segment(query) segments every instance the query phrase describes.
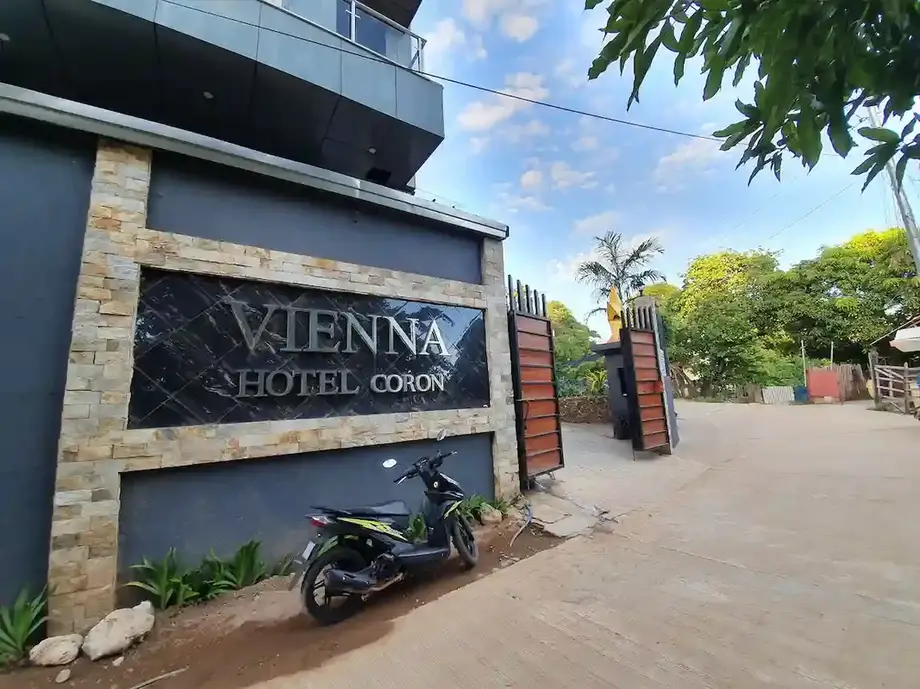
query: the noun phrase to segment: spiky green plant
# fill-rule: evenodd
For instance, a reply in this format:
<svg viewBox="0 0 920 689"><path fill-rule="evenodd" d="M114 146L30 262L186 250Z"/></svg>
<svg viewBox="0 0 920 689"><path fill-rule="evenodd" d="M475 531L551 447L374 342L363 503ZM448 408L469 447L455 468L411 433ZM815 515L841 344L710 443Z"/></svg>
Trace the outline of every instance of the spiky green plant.
<svg viewBox="0 0 920 689"><path fill-rule="evenodd" d="M154 607L160 610L164 610L174 605L184 605L196 599L197 593L190 583L191 571L182 568L178 561L175 548L171 548L163 560L159 561L152 561L145 557L140 564L132 565L131 569L138 573L138 579L130 582L126 585L144 590Z"/></svg>
<svg viewBox="0 0 920 689"><path fill-rule="evenodd" d="M236 588L244 588L264 580L268 575L268 570L260 555L260 541L252 540L240 547L232 559L227 563L229 572L236 584Z"/></svg>
<svg viewBox="0 0 920 689"><path fill-rule="evenodd" d="M11 607L0 607L0 666L20 661L25 657L29 647L41 627L47 619L46 611L47 603L47 587L34 597L30 597L28 589L22 589Z"/></svg>
<svg viewBox="0 0 920 689"><path fill-rule="evenodd" d="M412 516L410 520L407 535L411 541L416 543L424 541L427 539L427 528L424 517L421 513L419 513Z"/></svg>
<svg viewBox="0 0 920 689"><path fill-rule="evenodd" d="M272 568L270 572L270 576L285 576L291 573L294 560L294 555L288 554L281 558Z"/></svg>

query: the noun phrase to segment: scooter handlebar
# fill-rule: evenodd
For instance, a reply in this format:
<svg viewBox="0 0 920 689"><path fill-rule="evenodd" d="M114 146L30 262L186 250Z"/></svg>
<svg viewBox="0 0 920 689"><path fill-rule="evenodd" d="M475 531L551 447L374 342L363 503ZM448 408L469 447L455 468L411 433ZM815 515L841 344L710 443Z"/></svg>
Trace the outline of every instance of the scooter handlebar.
<svg viewBox="0 0 920 689"><path fill-rule="evenodd" d="M421 467L428 462L436 468L442 463L445 458L458 454L456 450L446 453L439 453L433 458L427 457L423 457L415 462L413 468L395 479L394 483L398 484L405 480L412 478L420 474Z"/></svg>

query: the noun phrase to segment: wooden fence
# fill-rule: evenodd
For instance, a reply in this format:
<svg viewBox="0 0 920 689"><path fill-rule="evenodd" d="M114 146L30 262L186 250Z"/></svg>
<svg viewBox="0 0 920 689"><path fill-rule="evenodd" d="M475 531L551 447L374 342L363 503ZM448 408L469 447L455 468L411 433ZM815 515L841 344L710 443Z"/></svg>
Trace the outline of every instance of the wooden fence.
<svg viewBox="0 0 920 689"><path fill-rule="evenodd" d="M920 407L920 389L917 384L917 378L920 373L920 367L877 365L873 367L873 394L877 407L892 407L906 414L914 414Z"/></svg>

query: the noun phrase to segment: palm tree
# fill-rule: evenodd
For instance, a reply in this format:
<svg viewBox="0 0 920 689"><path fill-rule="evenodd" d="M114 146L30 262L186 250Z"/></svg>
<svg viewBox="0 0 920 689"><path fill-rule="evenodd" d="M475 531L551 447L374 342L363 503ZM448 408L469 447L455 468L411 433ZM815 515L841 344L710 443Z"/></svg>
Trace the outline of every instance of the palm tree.
<svg viewBox="0 0 920 689"><path fill-rule="evenodd" d="M657 270L646 267L656 254L662 254L664 250L657 238L652 237L635 244L623 239L623 234L610 230L602 237L596 237L595 253L599 259L586 261L580 264L577 270L577 279L594 287L594 298L603 305L608 299L612 288L616 288L620 297L624 303L638 294L644 285L665 280L664 274ZM604 306L594 309L591 313L603 311Z"/></svg>

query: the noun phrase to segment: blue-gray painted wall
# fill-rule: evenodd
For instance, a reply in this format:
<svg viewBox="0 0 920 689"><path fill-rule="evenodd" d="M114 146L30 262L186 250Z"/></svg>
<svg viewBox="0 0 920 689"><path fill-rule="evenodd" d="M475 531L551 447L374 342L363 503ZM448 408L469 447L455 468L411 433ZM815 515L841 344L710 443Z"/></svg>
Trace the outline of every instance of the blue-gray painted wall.
<svg viewBox="0 0 920 689"><path fill-rule="evenodd" d="M96 148L96 138L6 116L0 116L0 310L4 318L0 339L0 545L0 605L9 604L23 586L29 586L34 594L44 586L46 578L56 459L77 278L79 270Z"/></svg>
<svg viewBox="0 0 920 689"><path fill-rule="evenodd" d="M481 262L482 239L472 234L460 234L434 223L426 224L420 219L408 220L384 209L358 205L354 200L347 204L301 186L220 165L157 151L153 157L147 226L159 230L443 278L478 284L482 283Z"/></svg>
<svg viewBox="0 0 920 689"><path fill-rule="evenodd" d="M420 507L424 492L419 478L396 485L392 484L400 469L385 470L380 464L390 456L406 467L420 456L433 454L436 448L458 451L459 455L446 459L442 471L459 481L467 493L493 497L491 433L447 438L441 443L424 441L209 464L173 469L127 473L122 478L119 530L119 573L124 579L130 566L145 557L160 559L174 546L183 562L194 565L212 549L220 556L227 557L250 538L262 541L265 558L274 559L303 548L310 529L305 517L317 505L341 508L402 498L413 509Z"/></svg>

